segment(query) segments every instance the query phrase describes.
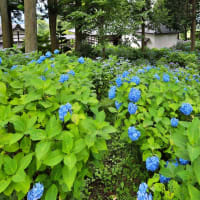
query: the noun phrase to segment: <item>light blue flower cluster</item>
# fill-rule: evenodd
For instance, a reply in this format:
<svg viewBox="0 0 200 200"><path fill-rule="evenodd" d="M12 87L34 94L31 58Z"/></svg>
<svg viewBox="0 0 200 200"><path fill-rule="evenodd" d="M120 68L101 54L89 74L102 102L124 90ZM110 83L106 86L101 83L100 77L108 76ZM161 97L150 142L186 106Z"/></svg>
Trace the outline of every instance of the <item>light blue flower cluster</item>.
<svg viewBox="0 0 200 200"><path fill-rule="evenodd" d="M65 115L69 112L71 115L72 113L72 107L70 103L68 103L65 105L60 106L59 111L59 118L61 121L65 121L64 120Z"/></svg>
<svg viewBox="0 0 200 200"><path fill-rule="evenodd" d="M135 88L131 88L129 95L129 100L135 102L135 103L140 99L141 95L141 94L140 90Z"/></svg>
<svg viewBox="0 0 200 200"><path fill-rule="evenodd" d="M185 160L181 158L179 158L179 161L181 165L185 165L189 164L189 161L187 160Z"/></svg>
<svg viewBox="0 0 200 200"><path fill-rule="evenodd" d="M78 60L79 63L82 64L85 62L84 58L82 57L81 56Z"/></svg>
<svg viewBox="0 0 200 200"><path fill-rule="evenodd" d="M131 140L134 141L138 140L138 139L141 135L140 131L138 130L133 126L131 127L129 127L128 130L128 135Z"/></svg>
<svg viewBox="0 0 200 200"><path fill-rule="evenodd" d="M122 75L122 78L127 78L129 74L129 72L128 71L124 71Z"/></svg>
<svg viewBox="0 0 200 200"><path fill-rule="evenodd" d="M145 70L143 69L138 69L137 73L145 73Z"/></svg>
<svg viewBox="0 0 200 200"><path fill-rule="evenodd" d="M46 80L46 78L43 74L42 76L39 77L44 81Z"/></svg>
<svg viewBox="0 0 200 200"><path fill-rule="evenodd" d="M11 70L13 70L17 68L17 65L13 65L11 68Z"/></svg>
<svg viewBox="0 0 200 200"><path fill-rule="evenodd" d="M120 87L122 84L122 80L121 76L118 76L116 80L117 87Z"/></svg>
<svg viewBox="0 0 200 200"><path fill-rule="evenodd" d="M158 80L160 80L160 76L157 74L155 74L154 77L155 78Z"/></svg>
<svg viewBox="0 0 200 200"><path fill-rule="evenodd" d="M0 56L0 64L2 64L2 58Z"/></svg>
<svg viewBox="0 0 200 200"><path fill-rule="evenodd" d="M137 105L132 103L131 101L128 105L128 110L130 114L135 114L137 110Z"/></svg>
<svg viewBox="0 0 200 200"><path fill-rule="evenodd" d="M55 64L51 64L51 67L54 68L55 66Z"/></svg>
<svg viewBox="0 0 200 200"><path fill-rule="evenodd" d="M46 58L45 56L39 56L41 57L37 60L37 64L41 64Z"/></svg>
<svg viewBox="0 0 200 200"><path fill-rule="evenodd" d="M67 73L73 76L75 76L75 72L72 70L71 70Z"/></svg>
<svg viewBox="0 0 200 200"><path fill-rule="evenodd" d="M146 183L141 183L139 187L139 189L137 193L137 200L153 200L152 194L150 193L149 195L147 192L148 187Z"/></svg>
<svg viewBox="0 0 200 200"><path fill-rule="evenodd" d="M157 170L159 166L159 158L156 156L151 156L153 157L148 157L146 160L146 167L148 171L152 171L153 172Z"/></svg>
<svg viewBox="0 0 200 200"><path fill-rule="evenodd" d="M59 54L60 51L57 49L55 49L54 52L54 54Z"/></svg>
<svg viewBox="0 0 200 200"><path fill-rule="evenodd" d="M63 83L69 79L69 76L66 74L62 74L60 77L60 78L59 82Z"/></svg>
<svg viewBox="0 0 200 200"><path fill-rule="evenodd" d="M133 82L137 85L141 84L140 83L140 78L138 76L134 76L131 78L131 82Z"/></svg>
<svg viewBox="0 0 200 200"><path fill-rule="evenodd" d="M170 76L168 74L164 74L163 77L163 81L165 82L169 82L170 80Z"/></svg>
<svg viewBox="0 0 200 200"><path fill-rule="evenodd" d="M109 91L108 94L109 99L111 99L115 98L116 90L116 86L112 86Z"/></svg>
<svg viewBox="0 0 200 200"><path fill-rule="evenodd" d="M47 57L45 58L50 58L52 55L50 51L47 51L45 55Z"/></svg>
<svg viewBox="0 0 200 200"><path fill-rule="evenodd" d="M177 127L178 125L179 120L175 118L172 118L171 121L171 126L173 127Z"/></svg>
<svg viewBox="0 0 200 200"><path fill-rule="evenodd" d="M117 101L115 101L115 106L118 111L120 107L121 107L122 103L120 103Z"/></svg>
<svg viewBox="0 0 200 200"><path fill-rule="evenodd" d="M42 196L44 191L44 187L43 184L39 183L36 183L33 187L28 193L27 198L27 200L39 200Z"/></svg>
<svg viewBox="0 0 200 200"><path fill-rule="evenodd" d="M192 106L190 105L192 104L187 103L183 103L180 108L179 110L185 115L187 116L190 115L193 110Z"/></svg>

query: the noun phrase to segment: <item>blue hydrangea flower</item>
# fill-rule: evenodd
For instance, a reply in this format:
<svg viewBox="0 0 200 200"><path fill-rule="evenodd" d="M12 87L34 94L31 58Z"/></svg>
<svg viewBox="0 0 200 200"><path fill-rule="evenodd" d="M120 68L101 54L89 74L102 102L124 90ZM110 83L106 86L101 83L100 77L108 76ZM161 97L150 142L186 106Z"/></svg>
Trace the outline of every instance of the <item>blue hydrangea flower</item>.
<svg viewBox="0 0 200 200"><path fill-rule="evenodd" d="M134 102L135 103L140 99L141 95L141 94L140 90L135 88L131 88L129 95L129 100Z"/></svg>
<svg viewBox="0 0 200 200"><path fill-rule="evenodd" d="M48 67L46 67L44 71L45 72L49 71L48 70Z"/></svg>
<svg viewBox="0 0 200 200"><path fill-rule="evenodd" d="M186 116L190 115L193 110L192 106L190 105L192 104L187 103L183 103L180 108L179 110L185 115L188 115Z"/></svg>
<svg viewBox="0 0 200 200"><path fill-rule="evenodd" d="M0 56L0 64L2 64L2 58Z"/></svg>
<svg viewBox="0 0 200 200"><path fill-rule="evenodd" d="M43 61L39 59L37 60L37 64L41 64Z"/></svg>
<svg viewBox="0 0 200 200"><path fill-rule="evenodd" d="M117 87L120 87L122 84L122 79L119 75L119 77L117 77L116 81Z"/></svg>
<svg viewBox="0 0 200 200"><path fill-rule="evenodd" d="M164 74L163 77L163 81L165 82L169 82L170 80L170 76L168 74Z"/></svg>
<svg viewBox="0 0 200 200"><path fill-rule="evenodd" d="M36 62L36 60L32 59L34 60L32 60L27 64L30 64Z"/></svg>
<svg viewBox="0 0 200 200"><path fill-rule="evenodd" d="M141 84L140 83L140 78L138 76L134 76L131 78L131 82L133 82L137 85Z"/></svg>
<svg viewBox="0 0 200 200"><path fill-rule="evenodd" d="M65 105L60 106L59 111L59 118L61 121L65 121L64 120L65 115L69 112L71 115L72 113L72 107L70 103L68 103Z"/></svg>
<svg viewBox="0 0 200 200"><path fill-rule="evenodd" d="M54 54L59 54L60 51L57 49L55 49L54 52Z"/></svg>
<svg viewBox="0 0 200 200"><path fill-rule="evenodd" d="M17 68L17 65L13 65L11 68L11 70L13 70Z"/></svg>
<svg viewBox="0 0 200 200"><path fill-rule="evenodd" d="M168 178L160 174L160 182L163 183L168 183L169 182L171 178Z"/></svg>
<svg viewBox="0 0 200 200"><path fill-rule="evenodd" d="M175 118L172 118L171 121L171 126L173 127L177 127L178 125L179 120Z"/></svg>
<svg viewBox="0 0 200 200"><path fill-rule="evenodd" d="M115 101L115 106L118 111L120 107L121 107L122 103L120 103L117 101Z"/></svg>
<svg viewBox="0 0 200 200"><path fill-rule="evenodd" d="M55 66L55 64L51 64L51 67L54 68Z"/></svg>
<svg viewBox="0 0 200 200"><path fill-rule="evenodd" d="M159 166L159 158L156 156L151 156L153 157L148 157L146 161L146 167L148 171L152 171L153 172L157 170Z"/></svg>
<svg viewBox="0 0 200 200"><path fill-rule="evenodd" d="M157 74L155 74L154 77L155 78L158 80L160 80L160 76Z"/></svg>
<svg viewBox="0 0 200 200"><path fill-rule="evenodd" d="M142 193L146 193L147 189L148 189L148 185L147 184L143 182L144 183L141 183L139 187L139 191Z"/></svg>
<svg viewBox="0 0 200 200"><path fill-rule="evenodd" d="M39 60L40 59L42 61L43 61L47 58L44 56L40 56Z"/></svg>
<svg viewBox="0 0 200 200"><path fill-rule="evenodd" d="M56 59L52 57L52 58L49 59L52 61L54 61Z"/></svg>
<svg viewBox="0 0 200 200"><path fill-rule="evenodd" d="M109 91L108 94L109 99L111 99L115 98L116 88L116 86L112 86Z"/></svg>
<svg viewBox="0 0 200 200"><path fill-rule="evenodd" d="M36 183L33 187L28 193L27 198L27 200L38 200L42 197L44 190L44 186L42 184L38 183Z"/></svg>
<svg viewBox="0 0 200 200"><path fill-rule="evenodd" d="M190 162L187 160L185 160L181 158L179 158L179 161L181 165L186 165Z"/></svg>
<svg viewBox="0 0 200 200"><path fill-rule="evenodd" d="M78 60L79 63L82 64L85 62L84 58L82 57L81 56Z"/></svg>
<svg viewBox="0 0 200 200"><path fill-rule="evenodd" d="M138 140L138 139L141 135L140 131L138 130L133 126L131 127L129 127L128 130L128 135L131 140L134 141Z"/></svg>
<svg viewBox="0 0 200 200"><path fill-rule="evenodd" d="M69 79L69 76L66 74L62 74L60 77L60 78L59 82L63 83Z"/></svg>
<svg viewBox="0 0 200 200"><path fill-rule="evenodd" d="M132 103L131 101L128 106L128 110L130 114L135 114L137 110L137 105Z"/></svg>
<svg viewBox="0 0 200 200"><path fill-rule="evenodd" d="M46 80L46 78L43 74L42 76L39 77L44 81Z"/></svg>
<svg viewBox="0 0 200 200"><path fill-rule="evenodd" d="M72 70L71 70L67 73L74 76L75 76L75 72Z"/></svg>
<svg viewBox="0 0 200 200"><path fill-rule="evenodd" d="M45 55L47 57L45 58L50 58L52 55L50 51L47 51Z"/></svg>
<svg viewBox="0 0 200 200"><path fill-rule="evenodd" d="M149 71L153 68L151 66L147 66L145 69L148 71Z"/></svg>
<svg viewBox="0 0 200 200"><path fill-rule="evenodd" d="M143 69L138 69L137 73L145 73L145 70Z"/></svg>
<svg viewBox="0 0 200 200"><path fill-rule="evenodd" d="M129 72L128 71L124 71L122 75L123 78L127 78L129 74Z"/></svg>

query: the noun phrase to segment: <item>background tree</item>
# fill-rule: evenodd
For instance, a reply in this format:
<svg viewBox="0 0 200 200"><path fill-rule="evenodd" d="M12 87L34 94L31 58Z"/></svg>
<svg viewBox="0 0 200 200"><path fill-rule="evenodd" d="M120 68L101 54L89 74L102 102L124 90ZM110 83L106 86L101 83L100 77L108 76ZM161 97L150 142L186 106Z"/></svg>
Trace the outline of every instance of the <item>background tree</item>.
<svg viewBox="0 0 200 200"><path fill-rule="evenodd" d="M36 10L36 0L24 0L24 4L25 22L25 52L29 52L36 51L37 49L37 27Z"/></svg>
<svg viewBox="0 0 200 200"><path fill-rule="evenodd" d="M3 48L8 48L12 47L13 43L13 39L12 39L13 37L12 30L11 13L8 6L8 1L6 0L1 0L0 3L1 20L2 27L3 43Z"/></svg>

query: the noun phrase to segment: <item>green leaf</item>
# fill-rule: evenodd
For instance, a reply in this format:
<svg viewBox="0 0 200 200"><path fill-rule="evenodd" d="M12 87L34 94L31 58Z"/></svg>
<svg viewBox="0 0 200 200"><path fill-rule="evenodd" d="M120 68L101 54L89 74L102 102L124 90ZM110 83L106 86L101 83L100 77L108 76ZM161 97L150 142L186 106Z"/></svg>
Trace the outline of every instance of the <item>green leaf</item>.
<svg viewBox="0 0 200 200"><path fill-rule="evenodd" d="M19 170L23 170L27 168L28 167L32 160L33 153L31 153L27 155L22 158L19 162Z"/></svg>
<svg viewBox="0 0 200 200"><path fill-rule="evenodd" d="M75 166L77 161L76 156L74 153L72 153L64 157L64 164L69 167L70 170Z"/></svg>
<svg viewBox="0 0 200 200"><path fill-rule="evenodd" d="M31 140L35 141L42 140L46 138L46 134L45 130L39 129L31 129L29 132Z"/></svg>
<svg viewBox="0 0 200 200"><path fill-rule="evenodd" d="M198 157L193 163L192 167L193 167L194 172L198 182L200 185L200 172L199 168L200 164L200 157Z"/></svg>
<svg viewBox="0 0 200 200"><path fill-rule="evenodd" d="M9 157L9 156L5 156L7 157L4 157L4 170L7 175L11 175L15 174L15 173L17 169L17 164L16 160Z"/></svg>
<svg viewBox="0 0 200 200"><path fill-rule="evenodd" d="M200 199L200 191L192 185L190 184L189 183L188 187L190 198L190 200L196 200Z"/></svg>
<svg viewBox="0 0 200 200"><path fill-rule="evenodd" d="M6 96L6 89L7 91L5 83L1 82L0 83L0 97L2 97Z"/></svg>
<svg viewBox="0 0 200 200"><path fill-rule="evenodd" d="M9 185L11 181L12 180L8 179L6 180L0 180L0 193L1 193L6 190L6 189Z"/></svg>
<svg viewBox="0 0 200 200"><path fill-rule="evenodd" d="M51 185L51 186L47 191L46 195L45 196L45 200L56 200L57 199L58 191L57 186L55 184Z"/></svg>
<svg viewBox="0 0 200 200"><path fill-rule="evenodd" d="M188 128L187 135L189 136L188 139L191 145L198 144L198 143L200 140L200 120L198 118L194 118L192 122Z"/></svg>
<svg viewBox="0 0 200 200"><path fill-rule="evenodd" d="M113 107L109 107L108 110L112 113L117 113L117 109Z"/></svg>
<svg viewBox="0 0 200 200"><path fill-rule="evenodd" d="M64 154L59 150L54 150L56 151L51 151L45 159L43 163L49 166L54 166L58 164L63 160L64 156Z"/></svg>
<svg viewBox="0 0 200 200"><path fill-rule="evenodd" d="M71 190L71 189L75 180L77 172L77 168L75 167L70 170L67 166L64 166L62 170L62 173L64 181L67 186L69 190L70 192Z"/></svg>
<svg viewBox="0 0 200 200"><path fill-rule="evenodd" d="M103 151L107 150L107 148L106 141L103 139L98 139L97 141L96 139L95 146L98 151Z"/></svg>
<svg viewBox="0 0 200 200"><path fill-rule="evenodd" d="M80 139L75 142L75 146L73 151L76 153L78 153L83 150L86 146L85 141L82 139Z"/></svg>
<svg viewBox="0 0 200 200"><path fill-rule="evenodd" d="M59 135L62 129L60 122L57 120L56 121L56 117L53 115L48 122L46 127L46 131L49 138L56 137L54 136Z"/></svg>
<svg viewBox="0 0 200 200"><path fill-rule="evenodd" d="M51 146L51 142L49 141L45 141L47 142L40 141L42 142L37 143L35 151L36 155L36 158L39 160L45 159L43 158L49 153Z"/></svg>
<svg viewBox="0 0 200 200"><path fill-rule="evenodd" d="M26 176L26 172L25 174L24 170L18 170L16 174L12 177L13 182L21 182L25 181Z"/></svg>
<svg viewBox="0 0 200 200"><path fill-rule="evenodd" d="M73 145L73 139L71 135L67 133L65 134L64 135L62 141L62 152L66 153L70 153L71 149L72 151Z"/></svg>
<svg viewBox="0 0 200 200"><path fill-rule="evenodd" d="M196 159L197 159L199 155L200 157L200 147L199 146L195 147L190 146L192 145L187 144L187 148L189 155L191 163L192 162Z"/></svg>

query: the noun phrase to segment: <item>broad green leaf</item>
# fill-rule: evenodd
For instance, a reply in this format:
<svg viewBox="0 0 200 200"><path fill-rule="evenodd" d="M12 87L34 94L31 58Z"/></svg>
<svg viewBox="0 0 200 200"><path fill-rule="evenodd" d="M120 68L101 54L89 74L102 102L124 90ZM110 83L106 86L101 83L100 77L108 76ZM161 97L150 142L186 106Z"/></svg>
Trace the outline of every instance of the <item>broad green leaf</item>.
<svg viewBox="0 0 200 200"><path fill-rule="evenodd" d="M15 174L15 173L17 169L17 164L16 160L9 157L9 156L5 156L7 157L4 157L4 170L7 175L11 175Z"/></svg>
<svg viewBox="0 0 200 200"><path fill-rule="evenodd" d="M195 147L190 146L192 145L187 144L187 148L191 162L192 162L200 156L200 147L199 146Z"/></svg>
<svg viewBox="0 0 200 200"><path fill-rule="evenodd" d="M6 96L6 89L7 91L5 83L1 82L0 83L0 97L2 97Z"/></svg>
<svg viewBox="0 0 200 200"><path fill-rule="evenodd" d="M53 115L48 122L46 127L46 131L49 138L56 137L54 136L59 135L62 129L60 122L57 120L56 121L56 117Z"/></svg>
<svg viewBox="0 0 200 200"><path fill-rule="evenodd" d="M98 139L97 141L96 139L95 146L98 151L103 151L107 150L107 148L106 141L103 139Z"/></svg>
<svg viewBox="0 0 200 200"><path fill-rule="evenodd" d="M84 140L82 139L80 139L75 142L75 146L73 151L74 153L78 153L84 149L86 145Z"/></svg>
<svg viewBox="0 0 200 200"><path fill-rule="evenodd" d="M55 184L51 185L51 186L47 191L46 195L45 196L45 200L56 200L57 199L58 191L57 186Z"/></svg>
<svg viewBox="0 0 200 200"><path fill-rule="evenodd" d="M112 113L117 113L117 109L113 107L109 107L108 110Z"/></svg>
<svg viewBox="0 0 200 200"><path fill-rule="evenodd" d="M56 151L51 151L51 152L47 154L49 155L45 158L43 163L49 166L54 166L58 164L63 160L64 156L64 154L59 150L54 150Z"/></svg>
<svg viewBox="0 0 200 200"><path fill-rule="evenodd" d="M189 183L188 187L190 198L190 200L196 200L200 199L200 191L192 185L190 184Z"/></svg>
<svg viewBox="0 0 200 200"><path fill-rule="evenodd" d="M18 170L16 174L12 177L12 181L17 182L24 182L26 177L26 172L25 174L24 170Z"/></svg>
<svg viewBox="0 0 200 200"><path fill-rule="evenodd" d="M70 192L71 190L71 189L75 180L77 172L77 168L75 167L70 170L67 166L64 166L62 170L62 173L64 181L67 186L69 190Z"/></svg>
<svg viewBox="0 0 200 200"><path fill-rule="evenodd" d="M42 142L37 143L35 151L36 155L36 158L39 160L43 160L45 156L49 153L51 146L51 142L49 141L44 141L46 142L40 141Z"/></svg>
<svg viewBox="0 0 200 200"><path fill-rule="evenodd" d="M200 157L199 157L194 161L192 166L196 177L199 184L200 184L200 169L199 171L200 163Z"/></svg>
<svg viewBox="0 0 200 200"><path fill-rule="evenodd" d="M5 189L6 191L6 189L9 185L11 181L12 180L9 179L5 180L0 180L0 193L2 193Z"/></svg>
<svg viewBox="0 0 200 200"><path fill-rule="evenodd" d="M27 168L31 162L32 160L33 153L31 153L27 155L22 158L19 163L19 170L23 170Z"/></svg>
<svg viewBox="0 0 200 200"><path fill-rule="evenodd" d="M77 161L76 156L74 153L72 153L64 157L64 164L69 167L70 170L75 166Z"/></svg>

